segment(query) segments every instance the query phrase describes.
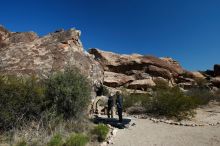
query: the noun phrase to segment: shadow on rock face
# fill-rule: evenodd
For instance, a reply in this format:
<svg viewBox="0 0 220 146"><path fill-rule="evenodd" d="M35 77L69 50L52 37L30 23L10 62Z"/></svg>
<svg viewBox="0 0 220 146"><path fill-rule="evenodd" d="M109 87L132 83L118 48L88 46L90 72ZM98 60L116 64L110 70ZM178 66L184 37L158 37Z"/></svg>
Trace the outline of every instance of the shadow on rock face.
<svg viewBox="0 0 220 146"><path fill-rule="evenodd" d="M97 124L103 123L104 124L108 124L112 126L120 129L124 129L124 128L128 127L128 126L131 121L131 119L124 118L121 124L117 118L112 118L100 117L96 116L93 120L94 123Z"/></svg>

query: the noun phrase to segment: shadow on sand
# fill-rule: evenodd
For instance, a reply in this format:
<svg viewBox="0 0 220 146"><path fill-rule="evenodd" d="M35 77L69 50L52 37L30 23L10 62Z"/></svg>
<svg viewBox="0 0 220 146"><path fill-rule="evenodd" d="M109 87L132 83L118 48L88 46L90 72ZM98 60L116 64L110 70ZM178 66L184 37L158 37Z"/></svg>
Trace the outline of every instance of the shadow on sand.
<svg viewBox="0 0 220 146"><path fill-rule="evenodd" d="M131 121L131 119L126 119L128 118L123 119L123 121L124 122L120 123L117 118L111 118L103 117L95 116L95 119L94 117L93 122L97 124L101 123L108 124L112 126L117 128L122 129L127 127Z"/></svg>

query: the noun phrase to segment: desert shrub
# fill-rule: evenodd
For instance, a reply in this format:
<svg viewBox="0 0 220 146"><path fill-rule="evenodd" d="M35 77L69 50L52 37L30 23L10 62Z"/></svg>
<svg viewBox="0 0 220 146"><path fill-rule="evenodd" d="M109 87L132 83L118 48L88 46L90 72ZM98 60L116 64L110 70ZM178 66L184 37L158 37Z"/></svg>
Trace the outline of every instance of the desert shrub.
<svg viewBox="0 0 220 146"><path fill-rule="evenodd" d="M220 102L220 89L219 89L213 94L215 95L213 95L215 100L219 102Z"/></svg>
<svg viewBox="0 0 220 146"><path fill-rule="evenodd" d="M92 131L92 134L96 136L97 136L98 141L100 142L104 141L107 137L107 135L109 131L109 127L103 124L101 124L97 125Z"/></svg>
<svg viewBox="0 0 220 146"><path fill-rule="evenodd" d="M74 134L70 136L66 141L65 146L84 146L89 142L89 138L86 136L82 134Z"/></svg>
<svg viewBox="0 0 220 146"><path fill-rule="evenodd" d="M39 118L41 111L41 107L43 103L43 99L45 98L44 94L44 90L45 90L41 83L35 77L25 78L18 77L14 76L0 76L0 87L1 85L0 92L0 109L1 107L0 114L0 129L6 130L11 128L14 127L18 127L22 125L25 121L27 121Z"/></svg>
<svg viewBox="0 0 220 146"><path fill-rule="evenodd" d="M46 84L46 106L49 107L54 108L58 116L59 115L63 115L65 119L72 118L77 118L84 113L82 112L87 110L87 106L90 100L91 87L87 79L82 75L81 75L77 69L67 69L62 73L57 73L50 77L49 78Z"/></svg>
<svg viewBox="0 0 220 146"><path fill-rule="evenodd" d="M187 95L191 97L192 99L193 101L194 99L195 104L199 105L203 105L208 104L210 100L214 99L214 94L209 91L208 89L204 88L193 88L187 92Z"/></svg>
<svg viewBox="0 0 220 146"><path fill-rule="evenodd" d="M189 96L187 96L177 87L173 87L175 88L163 89L158 89L154 94L152 98L151 107L152 108L148 109L148 112L158 115L160 115L168 117L174 117L178 119L178 120L189 117L189 116L193 116L194 112L192 111L196 106L195 102L193 98Z"/></svg>
<svg viewBox="0 0 220 146"><path fill-rule="evenodd" d="M134 94L129 94L125 96L123 96L123 105L125 109L126 109L133 106L144 106L150 102L150 100L149 102L150 98L148 94L140 94L132 93Z"/></svg>
<svg viewBox="0 0 220 146"><path fill-rule="evenodd" d="M27 142L24 140L22 140L18 142L15 146L27 146Z"/></svg>
<svg viewBox="0 0 220 146"><path fill-rule="evenodd" d="M62 136L59 134L55 134L57 135L54 135L48 143L47 146L62 146L63 144Z"/></svg>
<svg viewBox="0 0 220 146"><path fill-rule="evenodd" d="M157 79L154 80L154 81L156 85L156 86L153 87L154 92L155 91L163 89L164 90L168 90L172 87L169 86L169 83L163 80Z"/></svg>
<svg viewBox="0 0 220 146"><path fill-rule="evenodd" d="M208 80L199 78L196 78L195 80L197 84L198 88L203 89L207 89Z"/></svg>

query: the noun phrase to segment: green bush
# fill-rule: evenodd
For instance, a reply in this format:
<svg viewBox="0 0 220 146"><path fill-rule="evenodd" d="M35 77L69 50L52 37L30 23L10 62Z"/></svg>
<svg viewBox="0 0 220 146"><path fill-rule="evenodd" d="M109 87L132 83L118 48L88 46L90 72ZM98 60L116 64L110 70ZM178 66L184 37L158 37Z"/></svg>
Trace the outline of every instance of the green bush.
<svg viewBox="0 0 220 146"><path fill-rule="evenodd" d="M0 113L0 129L6 130L11 128L14 127L21 126L23 122L27 121L31 119L38 119L40 115L41 111L42 104L45 97L44 94L44 90L45 90L40 81L36 80L38 79L34 77L27 78L23 78L14 76L0 76L0 108L1 108Z"/></svg>
<svg viewBox="0 0 220 146"><path fill-rule="evenodd" d="M173 87L175 88L165 89L161 89L156 91L153 96L150 109L148 109L148 112L158 115L162 115L168 117L174 117L180 120L184 118L186 118L190 116L193 116L194 112L192 111L196 106L195 100L191 97L190 96L186 96L178 87Z"/></svg>
<svg viewBox="0 0 220 146"><path fill-rule="evenodd" d="M134 94L129 94L125 96L123 96L123 105L125 110L130 107L135 106L146 106L144 105L148 104L150 99L148 94L138 94L132 93Z"/></svg>
<svg viewBox="0 0 220 146"><path fill-rule="evenodd" d="M84 146L89 142L89 138L86 136L82 134L74 134L70 136L67 140L65 144L65 146Z"/></svg>
<svg viewBox="0 0 220 146"><path fill-rule="evenodd" d="M63 144L62 136L59 134L55 134L57 135L54 135L48 143L47 146L62 146Z"/></svg>
<svg viewBox="0 0 220 146"><path fill-rule="evenodd" d="M24 140L22 140L15 145L16 146L27 146L27 142Z"/></svg>
<svg viewBox="0 0 220 146"><path fill-rule="evenodd" d="M46 102L47 102L46 106L51 108L54 107L56 111L57 115L63 115L65 119L72 118L76 118L80 117L83 113L83 111L86 111L90 100L91 88L89 83L87 79L82 75L81 75L77 69L67 69L62 73L57 73L50 77L47 82L46 85L46 98L47 96Z"/></svg>
<svg viewBox="0 0 220 146"><path fill-rule="evenodd" d="M220 89L217 89L219 90L215 92L214 95L213 95L215 100L219 102L220 102Z"/></svg>
<svg viewBox="0 0 220 146"><path fill-rule="evenodd" d="M154 80L154 81L156 85L156 86L153 87L154 92L155 91L162 90L163 89L164 90L168 90L172 87L169 86L169 83L163 80L157 79Z"/></svg>
<svg viewBox="0 0 220 146"><path fill-rule="evenodd" d="M103 124L101 124L97 125L92 131L92 134L96 136L97 136L98 141L100 142L104 141L107 137L107 135L109 131L109 127Z"/></svg>
<svg viewBox="0 0 220 146"><path fill-rule="evenodd" d="M187 92L188 97L189 96L192 97L192 98L195 102L197 105L204 105L210 103L208 102L214 99L214 94L209 91L208 89L204 88L194 88L190 90Z"/></svg>

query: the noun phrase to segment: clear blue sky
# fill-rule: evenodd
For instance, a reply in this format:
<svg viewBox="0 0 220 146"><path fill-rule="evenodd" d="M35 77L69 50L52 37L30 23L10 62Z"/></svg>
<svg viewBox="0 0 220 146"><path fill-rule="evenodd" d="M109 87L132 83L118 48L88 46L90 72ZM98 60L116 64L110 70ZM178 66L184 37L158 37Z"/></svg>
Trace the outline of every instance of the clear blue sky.
<svg viewBox="0 0 220 146"><path fill-rule="evenodd" d="M13 0L5 0L1 1L0 16L0 23L12 31L28 31L32 30L36 32L40 35L44 35L57 29L62 28L67 29L73 27L82 30L82 41L85 49L93 47L115 52L128 54L133 53L138 53L159 56L157 57L168 56L180 61L183 67L189 70L201 70L212 69L214 63L220 63L220 0Z"/></svg>

